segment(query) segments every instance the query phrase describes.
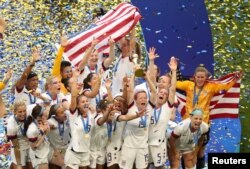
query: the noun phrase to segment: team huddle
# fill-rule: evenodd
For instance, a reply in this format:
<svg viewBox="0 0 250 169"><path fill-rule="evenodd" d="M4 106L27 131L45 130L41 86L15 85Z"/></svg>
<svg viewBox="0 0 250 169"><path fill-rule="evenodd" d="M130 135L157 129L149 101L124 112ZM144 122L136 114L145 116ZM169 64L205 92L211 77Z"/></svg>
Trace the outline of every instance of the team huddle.
<svg viewBox="0 0 250 169"><path fill-rule="evenodd" d="M130 32L130 38L123 37L117 44L120 49L119 56L115 56L116 43L112 38L108 39L109 53L108 57L99 54L96 48L99 39L93 39L91 46L86 50L78 67L73 69L70 62L63 60L64 50L69 43L66 36L62 34L61 43L50 76L46 78L45 91L39 90L39 74L32 71L40 57L40 51L36 47L33 51L31 61L24 70L21 76L14 85L14 90L15 97L13 115L7 118L6 135L12 145L11 152L12 164L11 168L36 168L40 169L53 168L66 168L70 169L85 168L120 168L125 169L140 168L147 168L150 164L157 168L164 168L166 161L169 160L171 168L179 168L181 159L183 160L183 168L205 168L205 147L209 140L209 104L213 95L221 90L226 90L235 84L235 80L227 84L210 83L206 81L210 75L204 66L199 66L195 71L193 80L177 81L176 75L178 64L176 57L171 57L168 64L169 73L160 76L158 67L153 63L156 57L156 49L152 47L148 52L149 64L146 69L139 66L137 58L133 58L135 51L135 29ZM176 88L185 91L187 96L186 111L181 122L177 124L174 122L177 103L176 94ZM4 89L12 73L10 69L0 84L0 90ZM0 98L1 115L5 111L3 102ZM138 77L140 70L143 74ZM138 78L142 80L138 84Z"/></svg>

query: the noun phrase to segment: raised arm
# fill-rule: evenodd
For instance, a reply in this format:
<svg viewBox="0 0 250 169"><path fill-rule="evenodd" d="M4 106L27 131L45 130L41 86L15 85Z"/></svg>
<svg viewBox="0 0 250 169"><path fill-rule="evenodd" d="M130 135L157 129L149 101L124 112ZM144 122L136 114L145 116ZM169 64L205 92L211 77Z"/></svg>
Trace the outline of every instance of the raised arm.
<svg viewBox="0 0 250 169"><path fill-rule="evenodd" d="M80 71L84 70L84 68L88 61L90 56L98 42L100 42L96 39L93 39L93 40L90 47L86 50L80 63L78 66L78 68Z"/></svg>
<svg viewBox="0 0 250 169"><path fill-rule="evenodd" d="M8 82L12 75L12 70L10 69L9 68L3 79L3 82L0 82L0 91L3 90Z"/></svg>
<svg viewBox="0 0 250 169"><path fill-rule="evenodd" d="M129 121L135 119L139 117L141 117L145 115L146 110L143 110L139 112L136 112L136 114L130 114L122 115L118 116L118 119L116 120L121 121Z"/></svg>
<svg viewBox="0 0 250 169"><path fill-rule="evenodd" d="M133 75L129 76L131 77L126 77L125 84L127 87L127 104L130 105L131 105L134 100L134 82L135 76Z"/></svg>
<svg viewBox="0 0 250 169"><path fill-rule="evenodd" d="M15 85L17 89L23 89L24 86L27 80L28 75L31 73L32 69L35 65L35 64L40 58L40 50L38 48L34 48L33 51L31 60L30 64L26 67L21 77L16 83L16 85Z"/></svg>
<svg viewBox="0 0 250 169"><path fill-rule="evenodd" d="M169 89L169 95L168 100L171 105L174 104L176 91L176 77L177 65L177 61L175 57L171 57L170 60L170 62L168 64L171 71L171 85Z"/></svg>
<svg viewBox="0 0 250 169"><path fill-rule="evenodd" d="M77 98L80 91L80 89L77 83L77 79L79 75L79 71L78 70L74 70L73 73L73 75L69 82L70 82L71 96L70 111L73 112L76 110L77 104Z"/></svg>
<svg viewBox="0 0 250 169"><path fill-rule="evenodd" d="M150 77L150 75L148 71L145 75L145 79L149 87L151 95L150 96L150 102L154 104L156 103L156 94L157 92L156 87L152 81Z"/></svg>
<svg viewBox="0 0 250 169"><path fill-rule="evenodd" d="M113 101L112 93L111 89L112 81L110 79L106 79L105 82L105 88L106 86L108 97L107 95L107 100L111 102Z"/></svg>
<svg viewBox="0 0 250 169"><path fill-rule="evenodd" d="M105 63L103 63L105 68L107 68L111 65L115 58L115 41L110 37L108 41L110 49L109 52L109 57L103 62Z"/></svg>
<svg viewBox="0 0 250 169"><path fill-rule="evenodd" d="M157 71L155 68L156 65L155 65L154 61L156 57L155 51L157 50L153 47L152 46L149 50L149 66L148 70L150 73L150 77L154 85L156 85L156 81Z"/></svg>
<svg viewBox="0 0 250 169"><path fill-rule="evenodd" d="M110 112L112 111L113 107L110 105L108 105L108 106L104 112L103 113L103 117L99 118L97 122L98 125L100 126L104 124L107 120Z"/></svg>
<svg viewBox="0 0 250 169"><path fill-rule="evenodd" d="M99 92L99 91L101 84L101 80L99 75L98 77L94 83L94 84L91 89L91 91L86 91L83 93L86 97L90 98L94 98Z"/></svg>
<svg viewBox="0 0 250 169"><path fill-rule="evenodd" d="M7 113L5 105L2 98L2 95L0 95L0 118L3 118Z"/></svg>
<svg viewBox="0 0 250 169"><path fill-rule="evenodd" d="M62 60L65 47L68 45L68 40L66 34L63 33L61 37L60 44L60 46L58 50L57 55L54 61L54 64L52 70L52 75L57 77L61 77L61 64Z"/></svg>
<svg viewBox="0 0 250 169"><path fill-rule="evenodd" d="M135 38L135 34L136 32L135 27L130 31L130 35L129 48L130 52L129 50L130 54L129 52L130 56L131 57L135 51L135 43L136 45Z"/></svg>

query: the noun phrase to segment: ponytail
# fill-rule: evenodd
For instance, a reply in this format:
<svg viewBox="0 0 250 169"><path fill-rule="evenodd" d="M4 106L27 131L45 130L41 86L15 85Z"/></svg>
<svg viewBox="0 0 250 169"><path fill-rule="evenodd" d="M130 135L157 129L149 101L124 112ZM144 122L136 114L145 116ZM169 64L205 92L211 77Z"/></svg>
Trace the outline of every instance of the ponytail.
<svg viewBox="0 0 250 169"><path fill-rule="evenodd" d="M24 134L26 135L29 125L32 123L33 119L31 115L29 115L26 119L24 123Z"/></svg>
<svg viewBox="0 0 250 169"><path fill-rule="evenodd" d="M24 123L24 128L25 134L26 136L26 133L30 124L31 124L33 120L35 120L38 116L42 116L45 109L41 106L40 105L36 105L32 110L32 111L31 115L29 115Z"/></svg>

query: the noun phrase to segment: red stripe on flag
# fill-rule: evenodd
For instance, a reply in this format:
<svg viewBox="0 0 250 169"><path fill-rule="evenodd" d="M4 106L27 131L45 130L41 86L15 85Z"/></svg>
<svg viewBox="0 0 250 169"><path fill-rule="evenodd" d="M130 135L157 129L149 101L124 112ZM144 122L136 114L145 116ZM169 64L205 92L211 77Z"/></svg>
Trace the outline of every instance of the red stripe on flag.
<svg viewBox="0 0 250 169"><path fill-rule="evenodd" d="M237 118L240 116L237 114L223 113L219 114L210 115L210 119L226 118Z"/></svg>

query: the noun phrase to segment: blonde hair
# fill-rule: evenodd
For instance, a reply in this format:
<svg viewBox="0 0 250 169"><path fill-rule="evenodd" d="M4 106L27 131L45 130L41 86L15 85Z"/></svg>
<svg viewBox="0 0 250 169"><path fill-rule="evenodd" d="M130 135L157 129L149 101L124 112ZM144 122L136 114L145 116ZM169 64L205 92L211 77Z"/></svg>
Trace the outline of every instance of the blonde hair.
<svg viewBox="0 0 250 169"><path fill-rule="evenodd" d="M26 106L25 102L21 100L17 100L17 102L16 100L13 106L14 112L16 112L18 108L18 107L23 106L25 106L26 108Z"/></svg>
<svg viewBox="0 0 250 169"><path fill-rule="evenodd" d="M47 91L48 90L48 86L53 83L53 79L58 78L55 76L50 76L48 77L47 77L45 85L45 90Z"/></svg>
<svg viewBox="0 0 250 169"><path fill-rule="evenodd" d="M209 71L203 66L205 65L201 64L195 69L195 74L197 74L199 72L205 72L205 73L208 78L210 74Z"/></svg>

